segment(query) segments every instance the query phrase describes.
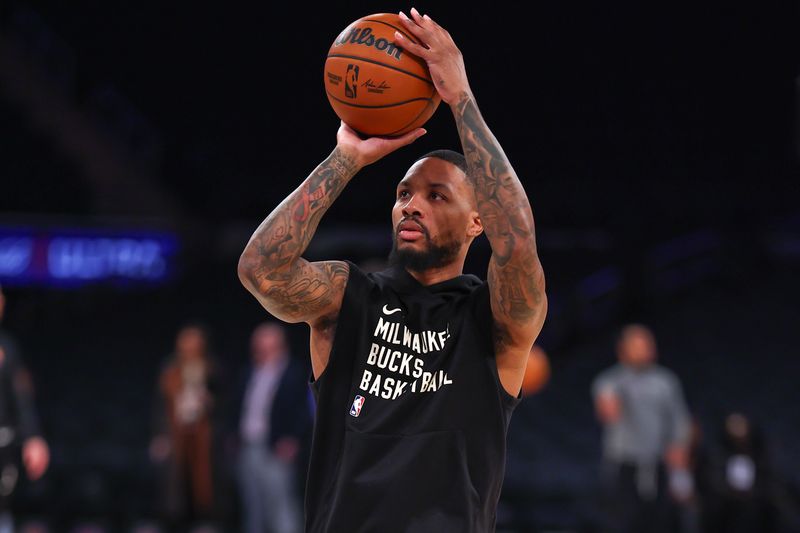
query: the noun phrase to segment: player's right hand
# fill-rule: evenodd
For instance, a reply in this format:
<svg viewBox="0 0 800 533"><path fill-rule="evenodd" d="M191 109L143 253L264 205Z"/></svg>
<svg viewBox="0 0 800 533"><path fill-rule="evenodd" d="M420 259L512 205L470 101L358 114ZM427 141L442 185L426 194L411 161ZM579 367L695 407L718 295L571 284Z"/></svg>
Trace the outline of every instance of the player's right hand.
<svg viewBox="0 0 800 533"><path fill-rule="evenodd" d="M364 139L359 136L357 132L342 121L337 134L337 147L355 159L356 163L361 167L368 165L375 162L399 148L410 144L426 133L425 129L419 128L399 137L371 137Z"/></svg>

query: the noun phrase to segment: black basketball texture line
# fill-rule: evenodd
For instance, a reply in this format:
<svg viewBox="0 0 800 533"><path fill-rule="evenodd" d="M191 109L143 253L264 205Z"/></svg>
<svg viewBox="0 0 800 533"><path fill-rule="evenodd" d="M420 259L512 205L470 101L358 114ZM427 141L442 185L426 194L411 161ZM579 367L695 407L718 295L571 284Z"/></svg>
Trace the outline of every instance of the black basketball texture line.
<svg viewBox="0 0 800 533"><path fill-rule="evenodd" d="M358 56L342 54L329 54L326 58L341 58L357 60L381 66L407 75L425 82L431 85L434 83L429 79L392 65L369 59Z"/></svg>
<svg viewBox="0 0 800 533"><path fill-rule="evenodd" d="M429 108L433 105L433 100L429 98L427 103L419 113L411 120L402 127L385 135L392 136L398 132L402 131L418 120L420 116L427 112Z"/></svg>
<svg viewBox="0 0 800 533"><path fill-rule="evenodd" d="M336 97L328 91L326 91L328 96L339 103L346 105L350 107L374 109L395 107L417 101L428 101L429 104L432 103L432 98L428 97L419 97L398 102L390 104L374 105L355 104Z"/></svg>

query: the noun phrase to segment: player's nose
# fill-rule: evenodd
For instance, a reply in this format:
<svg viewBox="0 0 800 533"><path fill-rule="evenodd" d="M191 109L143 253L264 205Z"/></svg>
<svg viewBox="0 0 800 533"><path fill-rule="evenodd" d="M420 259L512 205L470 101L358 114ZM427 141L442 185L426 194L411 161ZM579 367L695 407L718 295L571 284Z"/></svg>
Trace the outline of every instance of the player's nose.
<svg viewBox="0 0 800 533"><path fill-rule="evenodd" d="M417 195L410 195L405 203L402 207L402 213L404 218L412 216L421 217L422 213L419 208L419 202L417 199L416 201Z"/></svg>

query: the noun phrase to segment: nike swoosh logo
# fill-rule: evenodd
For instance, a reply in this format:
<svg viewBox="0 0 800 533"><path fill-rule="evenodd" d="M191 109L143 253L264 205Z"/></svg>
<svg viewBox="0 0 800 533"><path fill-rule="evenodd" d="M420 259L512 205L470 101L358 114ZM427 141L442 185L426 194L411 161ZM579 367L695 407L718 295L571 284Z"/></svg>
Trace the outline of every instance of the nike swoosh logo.
<svg viewBox="0 0 800 533"><path fill-rule="evenodd" d="M383 305L383 313L387 315L391 315L397 312L401 312L401 308L389 309L387 305Z"/></svg>

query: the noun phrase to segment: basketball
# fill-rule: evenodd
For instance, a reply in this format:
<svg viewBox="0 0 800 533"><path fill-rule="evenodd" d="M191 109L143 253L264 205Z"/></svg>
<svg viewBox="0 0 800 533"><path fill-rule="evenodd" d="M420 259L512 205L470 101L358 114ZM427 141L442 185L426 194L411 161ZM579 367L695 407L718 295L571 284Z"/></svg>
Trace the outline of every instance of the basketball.
<svg viewBox="0 0 800 533"><path fill-rule="evenodd" d="M542 389L549 379L550 373L550 368L547 356L543 349L538 346L534 345L529 354L528 360L522 384L522 393L524 397L538 392Z"/></svg>
<svg viewBox="0 0 800 533"><path fill-rule="evenodd" d="M356 131L366 136L399 136L425 124L435 111L441 99L433 84L425 61L394 45L394 33L397 31L416 44L418 40L405 30L398 15L382 13L360 18L345 28L334 41L328 52L324 70L324 83L328 99L337 116Z"/></svg>

